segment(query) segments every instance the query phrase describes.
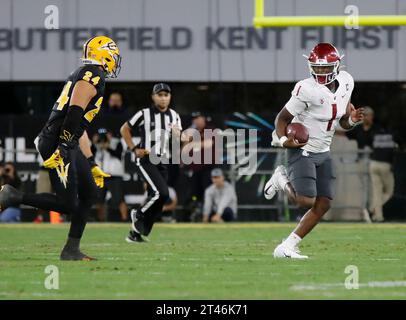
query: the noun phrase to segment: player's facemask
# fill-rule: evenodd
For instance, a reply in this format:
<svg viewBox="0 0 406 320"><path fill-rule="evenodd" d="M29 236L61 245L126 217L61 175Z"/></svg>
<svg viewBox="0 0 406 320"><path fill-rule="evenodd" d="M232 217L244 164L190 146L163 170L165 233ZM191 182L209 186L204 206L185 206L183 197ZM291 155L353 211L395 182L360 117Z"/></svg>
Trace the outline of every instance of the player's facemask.
<svg viewBox="0 0 406 320"><path fill-rule="evenodd" d="M115 61L115 66L109 75L109 73L107 73L107 76L111 78L116 78L120 72L121 70L121 63L122 59L121 55L117 54L114 54L113 57Z"/></svg>
<svg viewBox="0 0 406 320"><path fill-rule="evenodd" d="M339 63L339 61L332 63L320 64L309 62L309 66L310 72L315 79L319 84L326 85L334 81L338 73Z"/></svg>

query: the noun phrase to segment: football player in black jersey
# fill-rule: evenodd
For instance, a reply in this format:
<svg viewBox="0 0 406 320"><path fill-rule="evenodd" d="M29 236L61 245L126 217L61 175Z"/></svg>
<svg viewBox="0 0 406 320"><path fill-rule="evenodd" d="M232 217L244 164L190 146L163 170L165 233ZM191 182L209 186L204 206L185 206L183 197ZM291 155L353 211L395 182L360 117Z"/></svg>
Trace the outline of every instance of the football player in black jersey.
<svg viewBox="0 0 406 320"><path fill-rule="evenodd" d="M52 110L50 117L35 141L36 147L44 161L44 167L48 168L51 182L56 194L47 193L37 194L22 193L9 185L4 185L0 191L0 211L8 207L23 204L38 208L60 212L71 215L71 224L67 242L60 255L60 260L94 260L80 251L80 240L86 225L87 215L97 196L97 187L103 188L105 178L110 176L95 164L86 130L101 108L105 85L105 78L115 78L120 71L121 59L119 49L113 40L104 36L97 36L90 39L84 44L82 61L84 65L80 67L69 76L61 93Z"/></svg>

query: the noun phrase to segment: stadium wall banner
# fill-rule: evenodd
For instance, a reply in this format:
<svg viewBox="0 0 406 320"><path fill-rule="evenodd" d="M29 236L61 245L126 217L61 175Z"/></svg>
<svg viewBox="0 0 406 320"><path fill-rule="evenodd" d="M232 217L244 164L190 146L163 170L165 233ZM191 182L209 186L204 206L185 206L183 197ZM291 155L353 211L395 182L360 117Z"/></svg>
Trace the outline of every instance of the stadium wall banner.
<svg viewBox="0 0 406 320"><path fill-rule="evenodd" d="M110 36L118 42L123 56L123 68L119 81L234 81L289 82L307 77L308 71L302 54L307 53L315 43L323 41L333 42L346 56L343 62L358 81L406 81L406 63L402 53L406 51L406 27L392 26L374 26L351 29L335 27L267 28L257 29L252 26L253 0L151 0L128 0L111 10L111 2L103 0L54 1L59 21L57 29L45 29L47 1L0 0L0 80L31 81L62 81L71 70L79 65L82 45L91 36L102 34ZM288 0L269 1L267 8L268 15L323 15L327 12L338 15L344 14L347 2L343 0L327 0L322 3L311 0L306 1ZM405 14L406 2L372 0L367 2L355 1L361 14ZM376 61L386 61L382 65Z"/></svg>

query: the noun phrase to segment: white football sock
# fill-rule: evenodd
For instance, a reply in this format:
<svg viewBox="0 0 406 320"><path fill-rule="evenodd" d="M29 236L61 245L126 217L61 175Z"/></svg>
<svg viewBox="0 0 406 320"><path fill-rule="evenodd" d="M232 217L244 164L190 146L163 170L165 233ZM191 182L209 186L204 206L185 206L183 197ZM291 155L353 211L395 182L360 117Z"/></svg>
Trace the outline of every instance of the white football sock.
<svg viewBox="0 0 406 320"><path fill-rule="evenodd" d="M298 236L298 235L293 232L287 237L289 238L285 239L284 243L291 248L293 248L297 246L300 242L303 239Z"/></svg>

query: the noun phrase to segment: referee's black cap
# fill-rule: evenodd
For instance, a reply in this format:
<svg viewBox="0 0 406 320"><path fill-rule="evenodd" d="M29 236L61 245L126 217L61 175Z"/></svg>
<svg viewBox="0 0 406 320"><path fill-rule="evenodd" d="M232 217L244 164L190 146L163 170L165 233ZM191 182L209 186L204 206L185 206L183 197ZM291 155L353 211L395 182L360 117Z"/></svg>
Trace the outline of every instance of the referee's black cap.
<svg viewBox="0 0 406 320"><path fill-rule="evenodd" d="M171 93L171 89L169 85L165 83L158 83L153 86L152 94L156 94L162 91L167 91L165 92Z"/></svg>

